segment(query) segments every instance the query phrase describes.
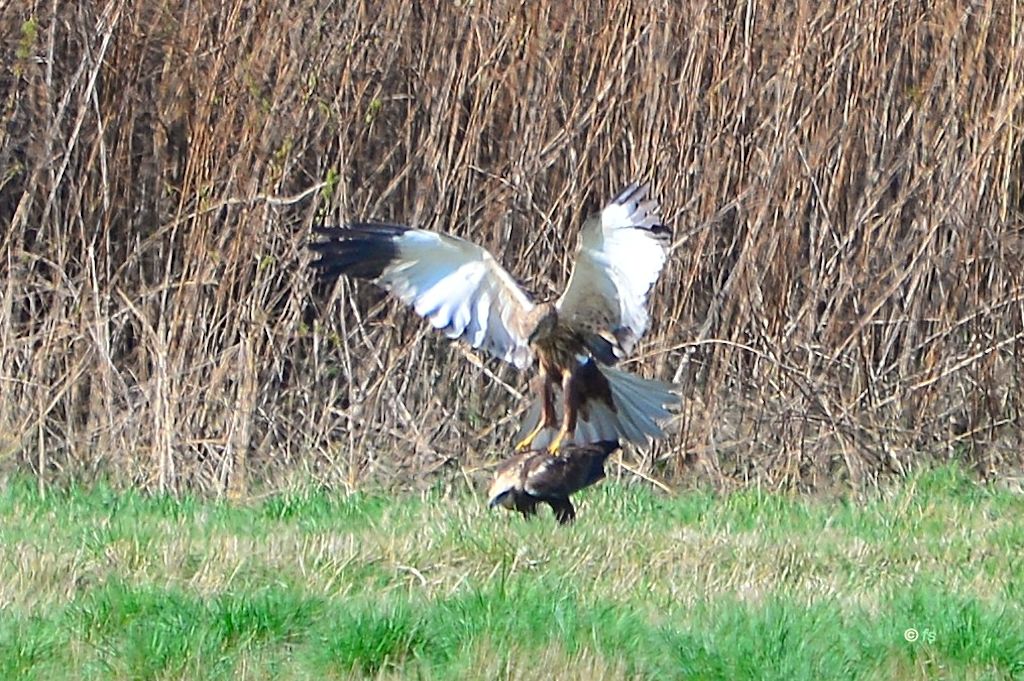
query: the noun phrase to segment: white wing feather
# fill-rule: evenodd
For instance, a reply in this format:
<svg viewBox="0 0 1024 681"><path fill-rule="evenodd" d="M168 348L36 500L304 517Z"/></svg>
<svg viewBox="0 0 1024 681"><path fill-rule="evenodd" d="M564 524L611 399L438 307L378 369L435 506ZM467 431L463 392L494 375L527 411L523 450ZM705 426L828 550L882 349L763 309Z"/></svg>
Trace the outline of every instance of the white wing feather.
<svg viewBox="0 0 1024 681"><path fill-rule="evenodd" d="M668 229L662 225L657 202L647 198L648 186L634 183L625 189L598 214L588 219L581 232L576 262L566 290L557 303L561 318L578 329L595 333L611 333L619 347L616 355L628 354L648 327L647 295L660 273L666 259L668 242Z"/></svg>
<svg viewBox="0 0 1024 681"><path fill-rule="evenodd" d="M451 338L462 338L475 348L483 348L495 356L522 369L530 366L533 357L527 341L519 327L519 319L535 305L510 276L486 250L464 239L425 230L410 229L394 239L398 252L396 259L383 270L376 283L391 292Z"/></svg>

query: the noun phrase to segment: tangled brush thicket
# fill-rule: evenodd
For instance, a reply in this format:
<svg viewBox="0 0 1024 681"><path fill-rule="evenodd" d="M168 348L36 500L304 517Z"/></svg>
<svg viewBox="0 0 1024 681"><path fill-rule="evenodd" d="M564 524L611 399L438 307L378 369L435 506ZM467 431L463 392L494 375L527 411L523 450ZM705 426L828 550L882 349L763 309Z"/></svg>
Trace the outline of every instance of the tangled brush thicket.
<svg viewBox="0 0 1024 681"><path fill-rule="evenodd" d="M145 488L237 493L299 473L333 484L427 480L453 466L467 470L505 454L522 409L525 378L489 359L476 361L371 287L315 283L305 247L312 224L362 218L400 221L462 234L488 246L541 297L562 288L581 219L632 178L651 180L675 235L675 250L653 297L653 325L633 370L680 382L686 402L669 438L646 452L626 452L626 465L663 480L815 487L835 483L862 485L922 461L958 459L984 476L1018 476L1021 467L1024 328L1024 221L1022 217L1024 18L1013 1L810 0L580 3L577 12L548 2L373 3L287 0L210 3L13 2L3 9L0 151L0 469L29 471L47 481L100 475Z"/></svg>

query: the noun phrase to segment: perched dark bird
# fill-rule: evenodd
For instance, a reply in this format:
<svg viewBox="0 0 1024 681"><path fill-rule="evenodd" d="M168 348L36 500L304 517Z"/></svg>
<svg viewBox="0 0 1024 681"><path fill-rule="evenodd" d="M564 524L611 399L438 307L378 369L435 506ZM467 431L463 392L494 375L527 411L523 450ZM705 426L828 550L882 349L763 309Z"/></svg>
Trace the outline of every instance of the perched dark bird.
<svg viewBox="0 0 1024 681"><path fill-rule="evenodd" d="M609 455L619 448L618 441L603 441L586 445L565 445L556 457L545 450L520 453L502 462L498 467L488 493L490 507L499 506L522 513L524 517L535 515L537 505L542 502L550 505L559 524L570 524L575 518L575 510L569 496L605 477L604 464Z"/></svg>
<svg viewBox="0 0 1024 681"><path fill-rule="evenodd" d="M672 384L646 379L611 366L631 352L648 325L647 296L665 262L670 232L661 222L657 201L647 198L647 187L632 183L601 211L587 219L581 231L575 265L565 292L557 300L536 305L486 250L461 238L404 226L362 223L315 229L322 239L309 245L321 257L313 263L328 279L344 275L370 280L390 292L452 338L460 338L524 370L537 361L539 402L527 412L517 450L546 445L554 452L565 442L581 443L623 439L642 445L664 433L658 423L670 415L669 407L680 402Z"/></svg>

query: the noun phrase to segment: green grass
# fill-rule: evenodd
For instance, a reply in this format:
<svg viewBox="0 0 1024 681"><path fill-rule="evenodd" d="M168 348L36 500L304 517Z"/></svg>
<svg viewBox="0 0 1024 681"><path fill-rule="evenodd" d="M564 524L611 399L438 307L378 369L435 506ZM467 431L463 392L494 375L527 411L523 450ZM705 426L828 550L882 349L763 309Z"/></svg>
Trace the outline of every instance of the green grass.
<svg viewBox="0 0 1024 681"><path fill-rule="evenodd" d="M580 496L580 520L570 528L558 528L549 516L530 523L508 513L490 512L471 494L439 489L419 497L342 496L314 490L274 496L245 509L193 498L171 499L97 487L40 493L27 481L15 481L0 496L0 678L373 678L1024 679L1024 498L974 484L955 468L920 474L872 499L823 501L749 491L721 497L698 491L671 498L610 481ZM907 629L917 630L919 640L907 641Z"/></svg>

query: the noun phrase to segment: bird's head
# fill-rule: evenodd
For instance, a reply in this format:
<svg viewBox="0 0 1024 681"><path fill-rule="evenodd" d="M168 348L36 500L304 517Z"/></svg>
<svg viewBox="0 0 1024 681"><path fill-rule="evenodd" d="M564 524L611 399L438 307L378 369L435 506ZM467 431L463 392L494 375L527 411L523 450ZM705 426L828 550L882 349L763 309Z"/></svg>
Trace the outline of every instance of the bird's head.
<svg viewBox="0 0 1024 681"><path fill-rule="evenodd" d="M513 490L507 489L499 492L491 497L488 504L489 508L503 507L510 510L513 506L512 498Z"/></svg>
<svg viewBox="0 0 1024 681"><path fill-rule="evenodd" d="M517 485L519 477L519 466L503 466L498 469L488 491L489 507L493 508L500 506L510 510L514 508Z"/></svg>
<svg viewBox="0 0 1024 681"><path fill-rule="evenodd" d="M551 335L557 325L558 319L557 309L551 303L545 303L535 308L532 312L534 324L531 332L528 338L528 342L532 344L538 341L542 341Z"/></svg>
<svg viewBox="0 0 1024 681"><path fill-rule="evenodd" d="M513 508L513 498L515 490L513 486L508 486L496 479L488 492L489 500L488 504L490 508L501 507L508 509Z"/></svg>

